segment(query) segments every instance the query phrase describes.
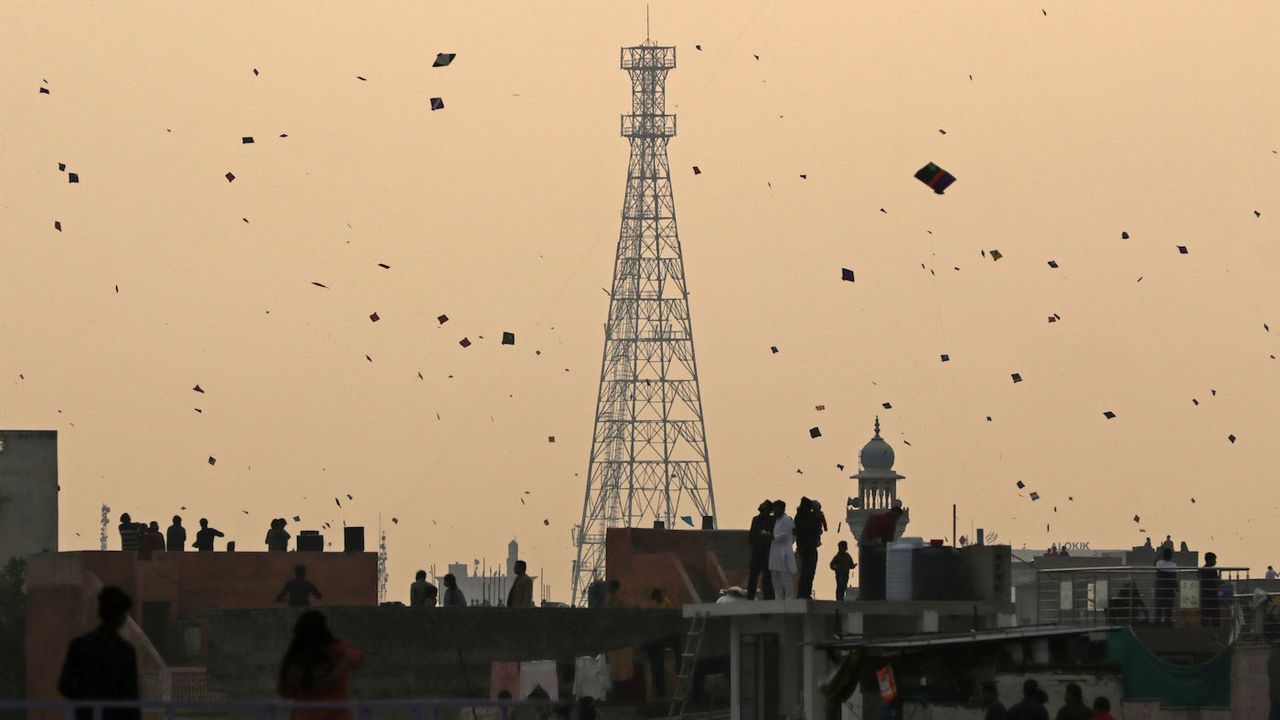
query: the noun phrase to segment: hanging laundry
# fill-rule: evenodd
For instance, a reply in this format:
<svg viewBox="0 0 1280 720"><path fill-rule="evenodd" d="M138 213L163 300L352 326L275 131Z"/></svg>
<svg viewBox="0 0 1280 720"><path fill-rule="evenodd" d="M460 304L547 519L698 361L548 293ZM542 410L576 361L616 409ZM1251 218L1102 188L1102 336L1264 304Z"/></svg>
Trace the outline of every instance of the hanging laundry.
<svg viewBox="0 0 1280 720"><path fill-rule="evenodd" d="M594 657L578 657L575 662L575 672L573 686L573 694L579 698L588 696L600 700L605 699L612 685L609 663L604 655L598 655Z"/></svg>
<svg viewBox="0 0 1280 720"><path fill-rule="evenodd" d="M559 702L559 686L555 661L549 660L520 662L519 672L520 684L518 697L522 699L528 698L535 688L540 687L546 692L552 701Z"/></svg>

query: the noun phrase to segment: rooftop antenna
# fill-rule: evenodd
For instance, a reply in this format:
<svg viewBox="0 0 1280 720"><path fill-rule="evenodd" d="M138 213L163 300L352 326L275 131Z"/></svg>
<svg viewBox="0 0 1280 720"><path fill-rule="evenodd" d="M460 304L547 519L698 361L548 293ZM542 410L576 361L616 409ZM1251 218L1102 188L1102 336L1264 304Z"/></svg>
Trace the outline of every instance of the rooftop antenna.
<svg viewBox="0 0 1280 720"><path fill-rule="evenodd" d="M650 25L649 10L649 6L650 5L646 4L646 43L650 42Z"/></svg>

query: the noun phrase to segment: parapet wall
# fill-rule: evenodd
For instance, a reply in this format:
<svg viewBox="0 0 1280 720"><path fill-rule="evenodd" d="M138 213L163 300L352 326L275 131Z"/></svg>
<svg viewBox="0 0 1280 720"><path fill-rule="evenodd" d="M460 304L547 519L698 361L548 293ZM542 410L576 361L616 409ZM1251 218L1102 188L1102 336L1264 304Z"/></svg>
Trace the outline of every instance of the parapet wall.
<svg viewBox="0 0 1280 720"><path fill-rule="evenodd" d="M553 660L571 664L575 658L643 645L650 641L684 635L680 610L536 608L530 609L482 608L435 609L332 607L324 609L333 632L365 651L365 666L351 677L352 696L364 698L445 697L488 696L490 666L493 661ZM208 613L208 689L234 698L273 697L278 669L299 610L216 610ZM702 655L728 652L727 627L718 638L714 633L704 641Z"/></svg>

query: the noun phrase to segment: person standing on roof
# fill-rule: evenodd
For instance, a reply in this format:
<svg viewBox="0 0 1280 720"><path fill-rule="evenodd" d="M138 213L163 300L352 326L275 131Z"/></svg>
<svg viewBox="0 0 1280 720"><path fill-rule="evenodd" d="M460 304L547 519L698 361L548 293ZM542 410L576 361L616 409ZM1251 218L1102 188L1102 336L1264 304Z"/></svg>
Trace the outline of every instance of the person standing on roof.
<svg viewBox="0 0 1280 720"><path fill-rule="evenodd" d="M1199 570L1200 592L1200 610L1202 626L1217 626L1221 624L1221 616L1220 593L1222 585L1219 571L1216 566L1216 554L1208 551L1205 555L1205 565Z"/></svg>
<svg viewBox="0 0 1280 720"><path fill-rule="evenodd" d="M1156 571L1155 588L1155 624L1160 625L1171 625L1173 608L1178 589L1177 566L1172 560L1173 553L1171 549L1163 547L1155 564Z"/></svg>
<svg viewBox="0 0 1280 720"><path fill-rule="evenodd" d="M515 576L508 594L507 603L507 608L534 608L533 597L533 588L532 579L526 574L527 564L522 560L517 560L513 566Z"/></svg>
<svg viewBox="0 0 1280 720"><path fill-rule="evenodd" d="M836 584L835 599L839 602L843 601L847 592L849 577L852 570L858 566L852 558L848 551L848 542L841 539L838 543L838 551L829 564L830 569L834 571Z"/></svg>
<svg viewBox="0 0 1280 720"><path fill-rule="evenodd" d="M415 576L415 581L411 584L410 593L410 607L417 608L429 608L435 606L438 595L438 589L427 580L427 574L425 570L418 570Z"/></svg>
<svg viewBox="0 0 1280 720"><path fill-rule="evenodd" d="M306 566L300 564L295 566L295 577L286 582L279 594L275 597L275 602L280 602L288 599L289 607L309 607L311 595L320 600L322 595L316 586L306 578Z"/></svg>
<svg viewBox="0 0 1280 720"><path fill-rule="evenodd" d="M169 552L183 552L185 549L187 535L180 516L174 515L171 526L166 530L166 550Z"/></svg>
<svg viewBox="0 0 1280 720"><path fill-rule="evenodd" d="M796 555L793 549L795 524L791 517L786 514L786 503L781 500L776 500L773 507L776 518L773 529L769 560L769 569L772 575L772 581L777 599L795 599L794 575L797 571Z"/></svg>
<svg viewBox="0 0 1280 720"><path fill-rule="evenodd" d="M443 581L445 588L442 599L442 607L468 607L467 599L457 584L456 577L451 573L444 576Z"/></svg>
<svg viewBox="0 0 1280 720"><path fill-rule="evenodd" d="M196 540L193 544L193 548L202 552L211 552L214 548L214 541L216 537L224 537L224 533L209 526L207 519L201 518L199 522L201 528L197 533Z"/></svg>
<svg viewBox="0 0 1280 720"><path fill-rule="evenodd" d="M761 586L763 600L774 600L774 590L769 569L769 556L772 543L772 530L776 519L773 514L773 501L765 500L758 507L758 513L751 521L748 538L750 553L750 565L746 599L752 600L756 598L758 578L763 577Z"/></svg>
<svg viewBox="0 0 1280 720"><path fill-rule="evenodd" d="M815 510L811 499L803 497L798 505L795 521L795 535L798 560L799 579L796 596L801 599L811 599L813 592L812 588L817 566L818 554L817 548L820 543L821 527L819 517Z"/></svg>
<svg viewBox="0 0 1280 720"><path fill-rule="evenodd" d="M128 513L123 513L120 518L120 522L118 528L121 540L121 550L128 552L135 552L139 549L142 532L142 528L138 523L134 523Z"/></svg>

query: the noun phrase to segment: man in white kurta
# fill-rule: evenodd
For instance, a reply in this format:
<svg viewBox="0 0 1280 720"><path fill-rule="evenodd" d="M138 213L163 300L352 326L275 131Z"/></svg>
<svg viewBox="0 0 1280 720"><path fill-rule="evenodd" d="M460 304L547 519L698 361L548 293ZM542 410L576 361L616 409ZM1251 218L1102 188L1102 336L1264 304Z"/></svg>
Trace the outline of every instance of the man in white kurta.
<svg viewBox="0 0 1280 720"><path fill-rule="evenodd" d="M794 576L797 571L797 565L794 550L794 521L786 513L785 503L781 500L774 502L774 512L777 517L774 525L768 565L771 574L776 599L795 599Z"/></svg>

